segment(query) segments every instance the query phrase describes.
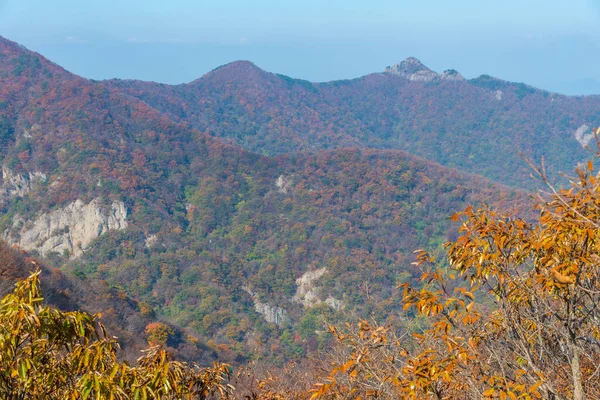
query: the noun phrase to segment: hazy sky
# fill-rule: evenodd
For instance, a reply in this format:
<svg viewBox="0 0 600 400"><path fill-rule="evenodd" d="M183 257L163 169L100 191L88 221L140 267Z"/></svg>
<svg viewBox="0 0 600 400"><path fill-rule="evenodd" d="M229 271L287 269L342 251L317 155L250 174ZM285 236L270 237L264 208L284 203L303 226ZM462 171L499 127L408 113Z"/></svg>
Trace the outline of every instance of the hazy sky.
<svg viewBox="0 0 600 400"><path fill-rule="evenodd" d="M600 92L600 0L432 0L428 1L380 0L357 1L353 0L53 0L0 0L0 34L42 54L73 72L89 78L133 78L171 83L189 82L223 63L247 58L266 70L315 81L351 78L378 71L409 56L415 56L437 72L454 67L468 77L474 77L484 73L559 91Z"/></svg>

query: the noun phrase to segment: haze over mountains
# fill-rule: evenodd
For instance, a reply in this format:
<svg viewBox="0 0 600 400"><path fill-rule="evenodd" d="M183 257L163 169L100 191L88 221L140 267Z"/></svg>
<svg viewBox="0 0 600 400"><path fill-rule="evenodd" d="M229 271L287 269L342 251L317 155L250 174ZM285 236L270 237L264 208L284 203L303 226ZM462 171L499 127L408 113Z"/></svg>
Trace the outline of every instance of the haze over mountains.
<svg viewBox="0 0 600 400"><path fill-rule="evenodd" d="M397 284L412 278L412 251L421 246L438 246L456 233L447 217L470 204L486 203L496 207L519 208L528 202L526 190L531 188L530 169L518 154L537 160L544 156L551 172L568 171L588 157L583 146L591 141L590 131L600 117L600 97L567 97L486 76L466 81L457 71L433 72L414 58L355 80L313 83L266 72L246 60L227 64L186 85L167 85L149 82L113 80L100 82L83 79L10 41L0 38L0 160L2 164L0 232L5 240L44 258L49 264L89 282L103 282L137 302L153 308L152 313L207 343L220 357L238 361L257 353L281 360L300 357L324 344L320 321L324 315L333 320L372 316L393 321L399 297L393 295Z"/></svg>

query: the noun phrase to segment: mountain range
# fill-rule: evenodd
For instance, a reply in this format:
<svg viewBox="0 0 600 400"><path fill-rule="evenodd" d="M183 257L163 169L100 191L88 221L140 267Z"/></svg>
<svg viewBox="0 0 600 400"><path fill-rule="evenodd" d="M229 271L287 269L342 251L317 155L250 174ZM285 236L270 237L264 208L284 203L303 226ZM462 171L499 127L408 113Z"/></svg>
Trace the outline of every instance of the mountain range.
<svg viewBox="0 0 600 400"><path fill-rule="evenodd" d="M441 164L485 176L508 185L531 188L530 170L519 154L538 162L543 155L553 172L568 172L587 154L583 148L591 138L590 128L599 122L600 96L571 97L539 90L524 84L507 82L485 75L467 81L457 71L449 70L437 75L413 57L379 72L352 80L313 83L266 72L245 60L223 66L188 84L172 86L147 82L112 80L105 83L142 100L174 121L186 123L192 127L257 153L268 155L349 147L403 150Z"/></svg>
<svg viewBox="0 0 600 400"><path fill-rule="evenodd" d="M395 324L401 307L395 286L418 275L412 265L412 251L420 247L441 248L443 242L456 236L456 228L447 217L473 203L519 211L529 206L528 194L536 185L522 156L538 162L544 155L549 172L570 171L589 156L584 147L593 142L592 127L600 116L600 97L568 97L485 76L467 81L454 69L437 74L413 58L355 80L313 83L266 72L246 60L227 64L190 83L177 85L121 80L93 81L74 75L36 53L0 37L0 159L2 166L0 234L7 243L20 247L80 287L78 299L102 286L106 297L130 304L128 313L146 324L158 319L173 326L177 332L171 342L183 358L205 361L214 356L235 363L262 356L279 362L303 356L327 344L322 322L369 317ZM124 338L140 336L143 329L116 318ZM108 315L100 303L80 300L79 307ZM140 348L131 340L124 345Z"/></svg>

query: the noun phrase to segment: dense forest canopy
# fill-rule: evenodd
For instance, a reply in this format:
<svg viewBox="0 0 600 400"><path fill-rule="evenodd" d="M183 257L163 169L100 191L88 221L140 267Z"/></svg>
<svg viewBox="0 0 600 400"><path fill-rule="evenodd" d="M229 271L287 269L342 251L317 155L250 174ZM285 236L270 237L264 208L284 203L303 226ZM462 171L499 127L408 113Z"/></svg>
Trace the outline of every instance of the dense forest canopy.
<svg viewBox="0 0 600 400"><path fill-rule="evenodd" d="M168 327L155 324L147 329L149 344L156 345L133 366L116 360L116 340L108 337L96 317L77 311L65 313L43 305L38 286L39 272L18 283L13 293L5 296L0 305L0 319L3 339L0 343L0 393L13 398L98 398L205 398L212 393L227 397L263 399L413 398L418 399L494 398L593 399L600 397L598 371L600 332L597 309L600 303L599 254L600 183L590 160L586 169L579 169L571 189L556 191L551 184L548 197L541 196L536 204L537 220L530 222L513 215L503 215L485 207L475 210L471 207L453 216L452 221L460 221L460 237L446 244L448 263L438 262L425 251L418 251L416 266L424 267L418 286L408 282L401 284L404 323L400 331L392 324L378 326L364 320L353 326L329 325L329 332L336 341L328 343L324 363L315 358L301 366L292 364L282 371L254 370L248 365L232 377L226 365L203 369L170 361L163 349L169 334ZM537 170L542 180L547 182L544 170Z"/></svg>

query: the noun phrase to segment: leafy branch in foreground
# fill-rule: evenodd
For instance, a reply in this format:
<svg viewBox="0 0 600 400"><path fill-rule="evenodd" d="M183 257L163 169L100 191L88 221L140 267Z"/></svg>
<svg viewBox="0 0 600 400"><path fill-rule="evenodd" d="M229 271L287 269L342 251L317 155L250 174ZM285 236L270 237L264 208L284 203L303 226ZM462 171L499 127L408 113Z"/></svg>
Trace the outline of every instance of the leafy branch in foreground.
<svg viewBox="0 0 600 400"><path fill-rule="evenodd" d="M592 161L584 168L579 168L571 188L564 190L552 189L550 197L540 198L536 207L539 214L537 223L532 223L512 215L502 215L486 207L475 210L470 207L452 218L461 222L461 237L447 245L450 270L442 270L426 251L417 251L417 265L427 269L421 277L422 286L416 288L407 283L401 286L406 310L429 320L429 327L409 338L398 339L390 338L387 329L362 322L356 331L341 333L334 330L340 344L351 350L348 360L338 364L313 391L313 398L346 398L344 394L351 393L351 398L475 399L486 398L513 399L600 399L600 205L600 174L595 174Z"/></svg>
<svg viewBox="0 0 600 400"><path fill-rule="evenodd" d="M205 399L211 396L227 397L233 388L225 383L229 375L228 365L216 363L212 368L203 368L170 360L168 353L159 346L151 347L132 365L117 360L118 343L115 337L108 337L96 316L81 312L63 312L43 304L39 286L39 271L16 284L14 291L4 297L0 303L0 397L8 399L74 399Z"/></svg>

